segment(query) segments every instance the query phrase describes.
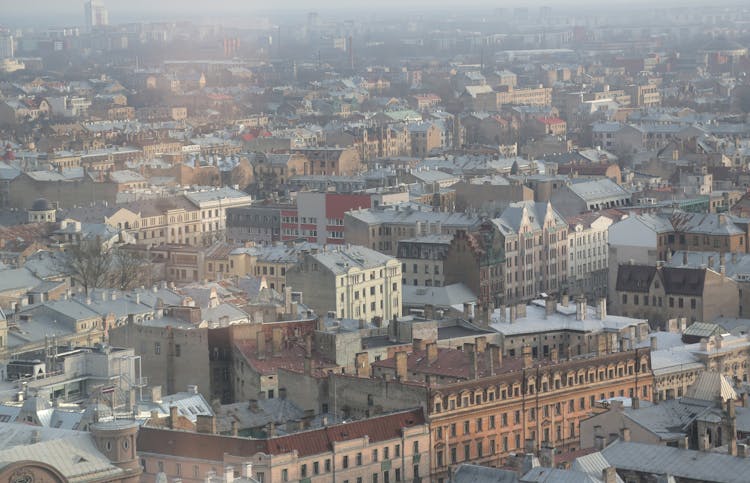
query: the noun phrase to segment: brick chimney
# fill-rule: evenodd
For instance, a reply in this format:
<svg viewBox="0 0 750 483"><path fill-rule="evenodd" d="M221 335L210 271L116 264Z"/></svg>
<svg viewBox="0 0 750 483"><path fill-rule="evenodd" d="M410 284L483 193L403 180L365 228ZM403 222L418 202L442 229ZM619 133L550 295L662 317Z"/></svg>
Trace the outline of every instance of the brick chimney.
<svg viewBox="0 0 750 483"><path fill-rule="evenodd" d="M406 351L400 351L395 354L396 377L400 381L404 381L407 379L408 369L408 357Z"/></svg>
<svg viewBox="0 0 750 483"><path fill-rule="evenodd" d="M597 301L596 313L599 320L604 320L607 316L607 301L605 297L600 297Z"/></svg>
<svg viewBox="0 0 750 483"><path fill-rule="evenodd" d="M475 346L477 354L481 354L485 352L487 345L487 340L486 336L475 337Z"/></svg>
<svg viewBox="0 0 750 483"><path fill-rule="evenodd" d="M493 375L502 368L503 362L503 356L502 351L499 346L491 343L489 353L490 351L490 370Z"/></svg>
<svg viewBox="0 0 750 483"><path fill-rule="evenodd" d="M178 420L179 415L177 406L170 406L169 409L170 413L169 420L169 428L171 429L175 429L176 424Z"/></svg>
<svg viewBox="0 0 750 483"><path fill-rule="evenodd" d="M281 328L273 328L272 333L272 346L273 356L279 356L281 353L283 336L283 332Z"/></svg>
<svg viewBox="0 0 750 483"><path fill-rule="evenodd" d="M356 366L356 376L358 377L369 378L371 373L370 372L371 369L369 361L369 356L368 352L361 352L356 354L355 358Z"/></svg>
<svg viewBox="0 0 750 483"><path fill-rule="evenodd" d="M522 347L523 366L524 368L528 368L532 367L533 361L532 354L532 350L530 346L526 345Z"/></svg>
<svg viewBox="0 0 750 483"><path fill-rule="evenodd" d="M197 415L196 424L196 432L201 433L212 434L216 434L216 420L214 416L210 415Z"/></svg>
<svg viewBox="0 0 750 483"><path fill-rule="evenodd" d="M259 330L256 336L256 343L257 357L261 360L265 359L266 353L266 341L264 332L261 330Z"/></svg>
<svg viewBox="0 0 750 483"><path fill-rule="evenodd" d="M551 297L549 297L545 299L545 318L550 315L553 315L556 311L556 309L557 303L555 299Z"/></svg>
<svg viewBox="0 0 750 483"><path fill-rule="evenodd" d="M431 342L426 344L426 348L428 365L432 365L438 361L438 347L436 342Z"/></svg>
<svg viewBox="0 0 750 483"><path fill-rule="evenodd" d="M586 301L585 297L581 296L581 297L576 298L576 320L586 320Z"/></svg>
<svg viewBox="0 0 750 483"><path fill-rule="evenodd" d="M617 476L616 469L612 466L602 469L602 483L617 483Z"/></svg>

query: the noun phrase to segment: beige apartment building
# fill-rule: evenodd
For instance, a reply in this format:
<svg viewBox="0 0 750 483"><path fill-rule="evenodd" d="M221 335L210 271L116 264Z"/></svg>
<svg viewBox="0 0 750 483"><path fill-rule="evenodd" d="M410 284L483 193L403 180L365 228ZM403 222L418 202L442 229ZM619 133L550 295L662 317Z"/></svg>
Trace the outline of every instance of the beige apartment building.
<svg viewBox="0 0 750 483"><path fill-rule="evenodd" d="M203 483L211 473L219 477L230 475L249 477L264 483L291 482L328 483L333 481L341 483L374 482L412 482L429 481L430 461L429 455L430 433L421 408L352 422L332 425L264 439L250 439L206 433L196 433L144 426L139 433L139 454L144 470L141 481L148 483L156 482L158 473L164 473L169 480L178 479L185 483ZM209 422L200 429L215 429L215 422Z"/></svg>
<svg viewBox="0 0 750 483"><path fill-rule="evenodd" d="M511 204L499 218L493 220L503 238L505 247L505 292L504 303L513 303L530 300L541 293L553 294L561 292L567 287L568 265L567 255L568 247L568 223L549 203L525 201Z"/></svg>
<svg viewBox="0 0 750 483"><path fill-rule="evenodd" d="M321 316L328 314L337 318L358 319L383 324L400 315L402 300L402 278L401 265L397 259L362 246L347 245L303 254L296 266L286 272L286 281L294 290L304 293L305 303Z"/></svg>
<svg viewBox="0 0 750 483"><path fill-rule="evenodd" d="M120 205L119 209L103 220L106 224L131 233L139 245L157 246L167 244L209 245L218 240L224 239L226 228L226 210L233 207L246 206L251 203L251 197L241 192L228 188L187 193L176 197L153 200L140 200Z"/></svg>

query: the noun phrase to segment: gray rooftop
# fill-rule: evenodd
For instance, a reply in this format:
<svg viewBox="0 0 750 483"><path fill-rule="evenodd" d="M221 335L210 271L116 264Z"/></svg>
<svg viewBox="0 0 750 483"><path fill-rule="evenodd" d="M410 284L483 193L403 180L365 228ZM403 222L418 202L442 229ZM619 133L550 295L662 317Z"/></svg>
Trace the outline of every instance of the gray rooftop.
<svg viewBox="0 0 750 483"><path fill-rule="evenodd" d="M737 457L724 454L683 449L673 447L630 442L617 441L603 450L602 454L609 464L619 469L659 475L666 474L692 481L731 483L745 483L750 472L750 459Z"/></svg>

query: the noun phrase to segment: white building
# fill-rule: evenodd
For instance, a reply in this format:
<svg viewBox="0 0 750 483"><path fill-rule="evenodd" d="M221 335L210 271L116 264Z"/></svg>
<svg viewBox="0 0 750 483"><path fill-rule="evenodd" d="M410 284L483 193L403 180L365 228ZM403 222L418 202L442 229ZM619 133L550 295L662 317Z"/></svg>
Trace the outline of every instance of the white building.
<svg viewBox="0 0 750 483"><path fill-rule="evenodd" d="M108 17L108 11L99 0L89 0L84 5L85 23L86 31L88 32L97 27L107 26L109 24Z"/></svg>
<svg viewBox="0 0 750 483"><path fill-rule="evenodd" d="M287 271L286 278L287 286L304 294L305 303L321 316L328 314L335 318L364 320L387 325L389 320L401 315L402 295L402 281L401 264L397 259L362 246L347 245L329 249L303 254L296 266Z"/></svg>
<svg viewBox="0 0 750 483"><path fill-rule="evenodd" d="M613 218L597 213L591 213L574 217L568 219L569 226L568 235L569 270L568 276L569 290L570 294L583 294L588 298L606 297L608 262L608 229L614 222Z"/></svg>

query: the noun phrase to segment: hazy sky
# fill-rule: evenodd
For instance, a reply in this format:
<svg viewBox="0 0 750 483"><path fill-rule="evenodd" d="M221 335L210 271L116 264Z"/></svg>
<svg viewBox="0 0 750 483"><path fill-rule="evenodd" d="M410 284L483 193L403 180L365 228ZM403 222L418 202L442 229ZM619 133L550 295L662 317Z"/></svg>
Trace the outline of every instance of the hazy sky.
<svg viewBox="0 0 750 483"><path fill-rule="evenodd" d="M562 9L570 5L596 5L599 9L605 6L600 0L512 0L508 1L486 0L381 0L374 2L367 0L278 0L270 1L248 0L102 0L110 13L110 23L114 24L128 21L198 17L208 20L232 14L247 15L266 13L271 10L303 13L315 10L321 11L342 9L350 11L360 8L371 11L386 7L401 7L411 9L423 7L463 10L471 6L481 6L488 9L503 7L526 6L533 9L541 5ZM15 23L49 25L82 25L84 0L0 0L0 23ZM606 2L606 7L632 5L668 6L677 5L717 5L703 0L619 0Z"/></svg>

